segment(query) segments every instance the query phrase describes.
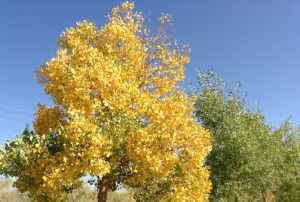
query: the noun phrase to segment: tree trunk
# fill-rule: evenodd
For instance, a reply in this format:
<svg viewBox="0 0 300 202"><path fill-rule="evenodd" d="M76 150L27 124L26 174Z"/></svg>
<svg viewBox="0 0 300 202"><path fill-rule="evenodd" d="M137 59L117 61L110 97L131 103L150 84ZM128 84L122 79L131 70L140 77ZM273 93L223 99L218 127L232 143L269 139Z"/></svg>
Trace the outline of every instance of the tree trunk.
<svg viewBox="0 0 300 202"><path fill-rule="evenodd" d="M262 196L262 200L263 202L267 202L267 198L265 193L263 191Z"/></svg>
<svg viewBox="0 0 300 202"><path fill-rule="evenodd" d="M98 195L97 193L97 198L98 202L105 202L107 201L108 191L109 191L111 187L109 181L108 181L104 179L98 179L97 185Z"/></svg>

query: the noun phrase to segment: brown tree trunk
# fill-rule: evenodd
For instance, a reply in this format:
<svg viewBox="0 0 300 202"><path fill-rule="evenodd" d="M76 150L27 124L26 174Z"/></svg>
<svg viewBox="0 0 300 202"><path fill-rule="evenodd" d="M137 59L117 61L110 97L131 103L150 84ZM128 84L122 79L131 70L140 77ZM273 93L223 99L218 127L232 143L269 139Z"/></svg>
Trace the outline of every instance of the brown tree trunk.
<svg viewBox="0 0 300 202"><path fill-rule="evenodd" d="M107 201L108 191L110 190L111 186L109 182L107 180L103 179L98 179L97 188L98 192L97 197L98 202L105 202Z"/></svg>
<svg viewBox="0 0 300 202"><path fill-rule="evenodd" d="M265 193L263 191L262 194L262 200L263 202L267 202L267 198Z"/></svg>

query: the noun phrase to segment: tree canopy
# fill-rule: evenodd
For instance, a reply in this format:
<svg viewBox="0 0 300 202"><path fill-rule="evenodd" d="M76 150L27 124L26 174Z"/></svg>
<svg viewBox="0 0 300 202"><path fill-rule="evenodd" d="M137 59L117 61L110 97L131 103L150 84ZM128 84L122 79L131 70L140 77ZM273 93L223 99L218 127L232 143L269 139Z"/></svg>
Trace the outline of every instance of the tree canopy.
<svg viewBox="0 0 300 202"><path fill-rule="evenodd" d="M195 115L203 126L211 131L214 140L212 150L208 157L206 162L211 171L211 178L213 187L210 199L213 201L238 201L242 202L251 201L299 201L299 185L300 157L299 143L295 138L299 135L298 131L292 128L289 122L284 123L279 129L273 130L266 122L263 116L259 111L254 112L249 109L237 89L228 89L224 81L215 73L211 71L201 73L199 77L200 87L198 94L198 99L195 106Z"/></svg>
<svg viewBox="0 0 300 202"><path fill-rule="evenodd" d="M170 20L169 16L160 16L160 25L157 34L152 34L146 26L142 14L133 10L135 4L126 2L117 7L113 8L106 24L98 29L91 21L83 21L65 31L58 40L59 47L56 55L38 70L38 77L46 92L53 100L53 106L39 105L35 118L33 132L26 131L23 135L7 144L1 152L1 174L16 177L16 187L22 192L28 193L34 201L61 201L65 199L65 194L80 186L82 176L97 176L98 201L106 201L108 191L117 189L121 183L136 189L136 201L206 201L211 188L208 171L204 166L204 161L211 147L210 134L193 119L193 100L177 87L184 78L184 67L190 61L186 51L169 38L166 28Z"/></svg>

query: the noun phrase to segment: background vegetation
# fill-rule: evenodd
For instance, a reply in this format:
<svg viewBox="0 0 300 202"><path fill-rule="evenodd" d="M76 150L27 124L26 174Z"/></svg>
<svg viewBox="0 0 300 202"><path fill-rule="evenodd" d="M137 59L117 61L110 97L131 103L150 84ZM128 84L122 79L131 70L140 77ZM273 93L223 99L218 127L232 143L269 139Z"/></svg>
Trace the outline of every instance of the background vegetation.
<svg viewBox="0 0 300 202"><path fill-rule="evenodd" d="M267 124L262 113L258 111L251 111L247 106L239 92L239 88L232 89L225 85L222 79L217 76L213 71L204 72L199 75L199 81L200 87L197 93L198 97L195 107L195 114L201 124L211 132L214 138L213 148L206 161L211 171L211 177L213 188L210 199L212 201L239 201L243 202L250 201L264 202L269 201L300 201L300 185L299 181L300 173L300 157L299 130L292 127L290 121L283 123L281 127L275 130Z"/></svg>

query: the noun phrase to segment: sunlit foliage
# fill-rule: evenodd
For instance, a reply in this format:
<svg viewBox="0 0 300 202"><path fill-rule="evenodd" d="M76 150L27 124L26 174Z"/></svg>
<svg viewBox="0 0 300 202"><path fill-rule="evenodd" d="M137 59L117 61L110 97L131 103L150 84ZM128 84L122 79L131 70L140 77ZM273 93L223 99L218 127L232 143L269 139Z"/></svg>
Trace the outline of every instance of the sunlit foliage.
<svg viewBox="0 0 300 202"><path fill-rule="evenodd" d="M140 12L135 12L133 3L126 2L117 7L113 8L106 24L100 28L90 21L83 21L65 31L58 40L59 48L56 55L38 70L38 77L46 92L53 100L54 106L39 106L34 120L34 134L29 136L29 144L23 137L10 143L2 158L12 155L15 159L20 157L20 165L12 169L13 163L5 165L4 174L17 177L16 186L22 192L28 192L32 199L39 201L63 201L66 193L80 186L82 176L98 176L97 184L99 191L98 200L106 200L107 191L117 189L121 183L137 189L136 201L207 201L210 190L209 172L202 164L210 149L210 136L193 118L193 100L178 88L178 84L184 79L184 67L189 61L186 51L168 37L167 26L170 20L170 16L161 16L158 34L151 34ZM21 140L21 150L15 149L14 144L18 144Z"/></svg>

